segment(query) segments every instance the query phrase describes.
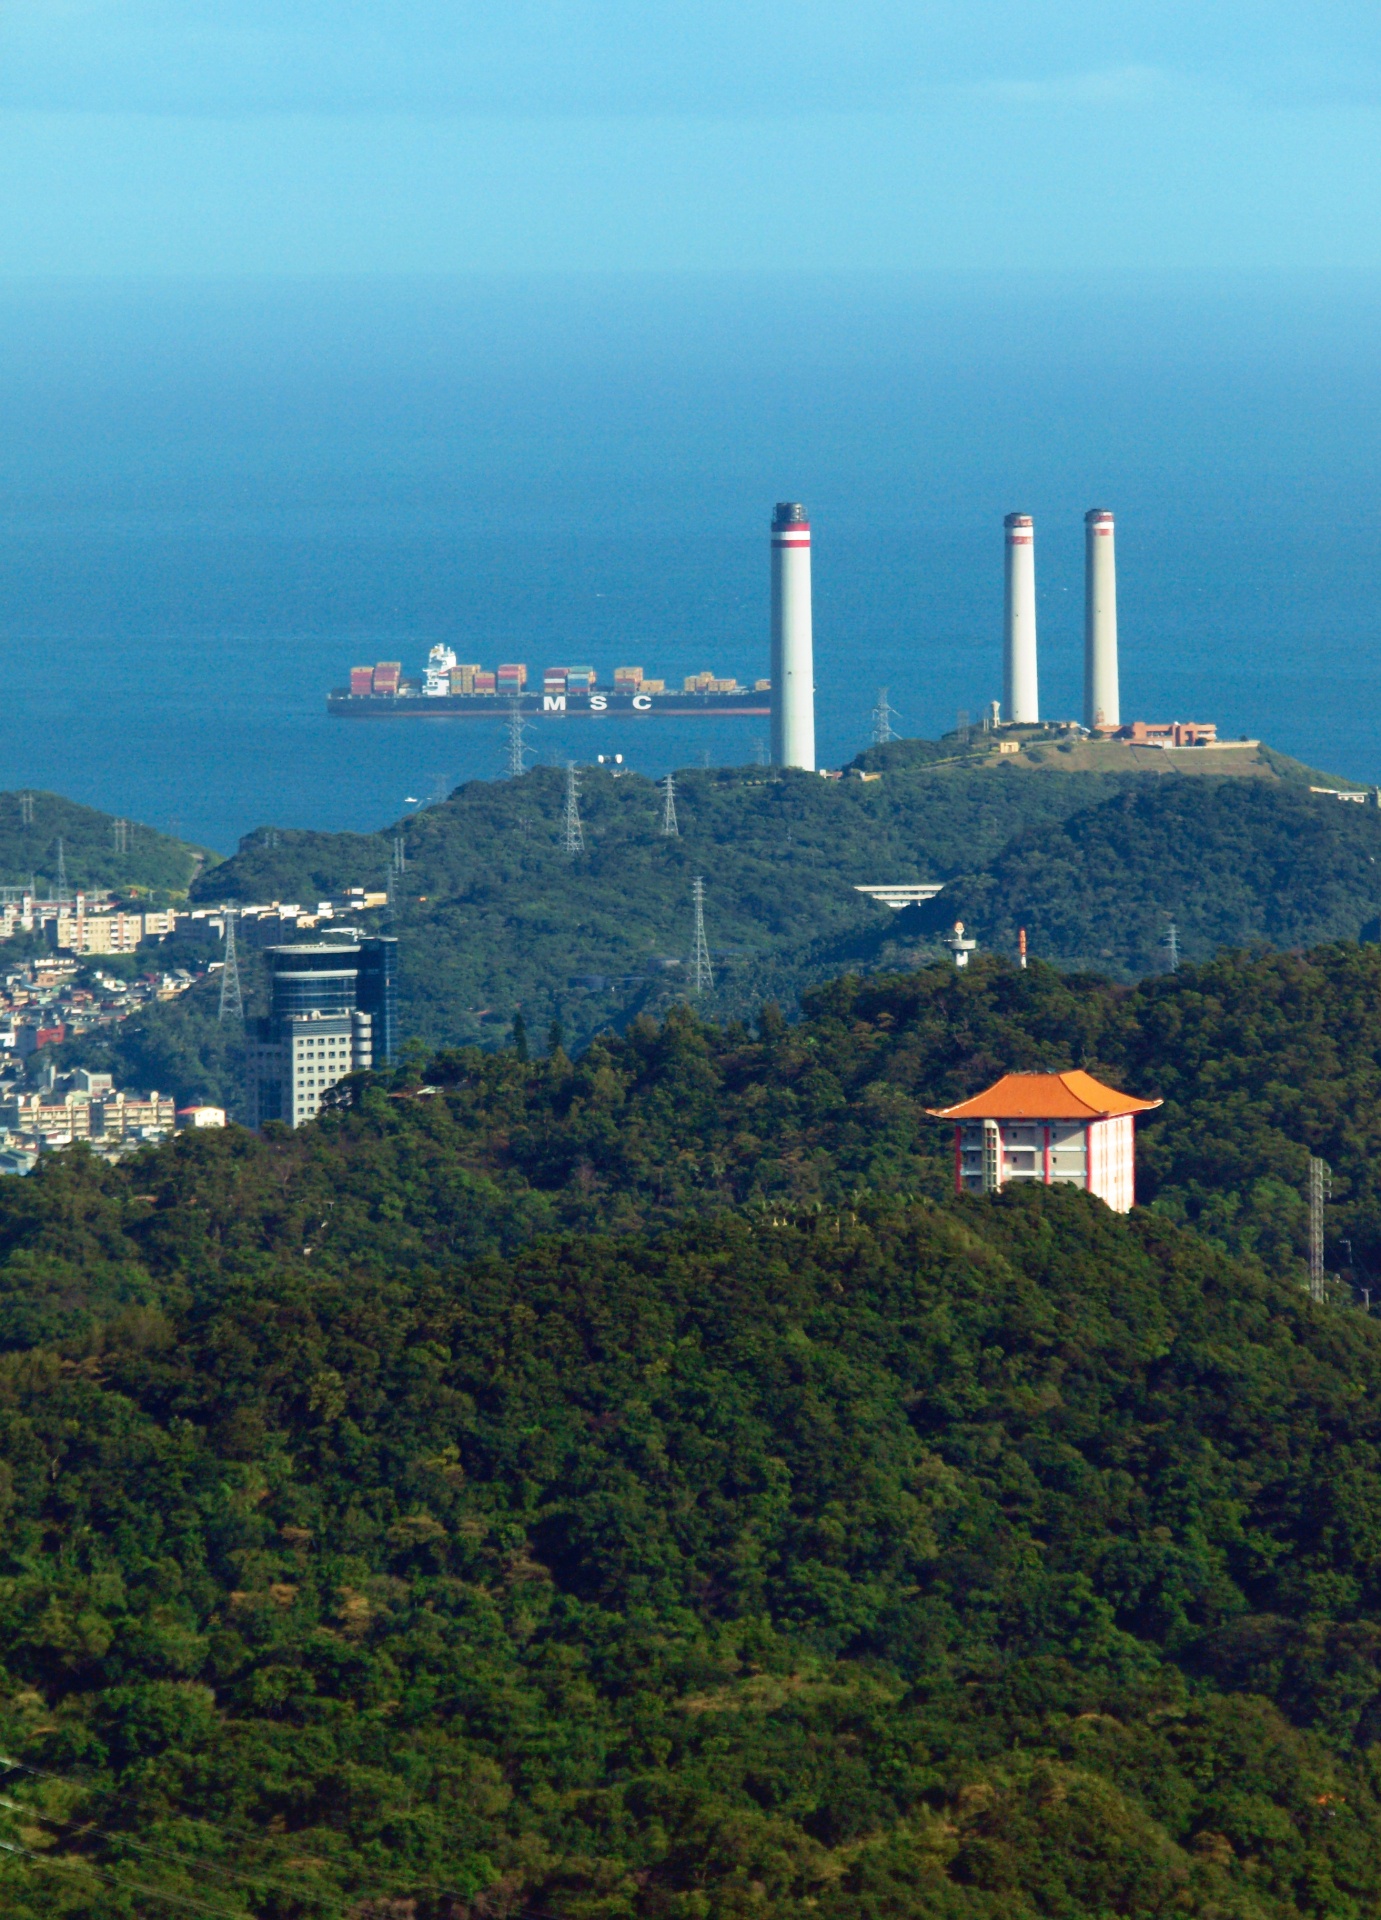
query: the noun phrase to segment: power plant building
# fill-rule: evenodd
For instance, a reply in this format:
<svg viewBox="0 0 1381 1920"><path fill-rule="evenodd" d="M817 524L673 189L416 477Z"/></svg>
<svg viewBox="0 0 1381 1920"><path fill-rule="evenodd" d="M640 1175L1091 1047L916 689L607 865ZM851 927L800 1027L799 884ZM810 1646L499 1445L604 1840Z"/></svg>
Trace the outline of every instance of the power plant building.
<svg viewBox="0 0 1381 1920"><path fill-rule="evenodd" d="M927 1110L937 1119L954 1121L955 1190L957 1194L995 1192L1013 1181L1072 1185L1097 1195L1114 1211L1129 1212L1135 1202L1134 1115L1159 1108L1160 1100L1145 1100L1113 1090L1079 1069L1060 1073L1009 1073L985 1091L948 1109Z"/></svg>
<svg viewBox="0 0 1381 1920"><path fill-rule="evenodd" d="M810 528L804 507L798 502L777 503L771 530L771 731L773 765L815 771L815 743Z"/></svg>
<svg viewBox="0 0 1381 1920"><path fill-rule="evenodd" d="M1002 720L1015 724L1036 724L1039 718L1033 519L1025 514L1009 513L1005 519L1004 679L1002 709Z"/></svg>
<svg viewBox="0 0 1381 1920"><path fill-rule="evenodd" d="M1094 732L1112 732L1120 726L1114 515L1103 509L1090 509L1085 516L1085 725Z"/></svg>
<svg viewBox="0 0 1381 1920"><path fill-rule="evenodd" d="M254 1128L278 1120L294 1128L316 1117L328 1090L353 1072L392 1062L397 1052L397 941L389 936L271 947L265 950L270 980L270 1014L252 1025L249 1049L249 1123Z"/></svg>

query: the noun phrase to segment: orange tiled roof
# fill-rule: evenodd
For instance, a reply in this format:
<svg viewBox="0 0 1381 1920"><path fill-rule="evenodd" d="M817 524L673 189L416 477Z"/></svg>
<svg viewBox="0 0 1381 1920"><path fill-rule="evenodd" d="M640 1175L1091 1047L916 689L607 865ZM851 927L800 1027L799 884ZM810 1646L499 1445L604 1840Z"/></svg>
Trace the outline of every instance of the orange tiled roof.
<svg viewBox="0 0 1381 1920"><path fill-rule="evenodd" d="M986 1090L949 1108L927 1110L933 1117L949 1119L1062 1119L1091 1120L1149 1111L1162 1105L1161 1100L1144 1100L1109 1088L1081 1069L1059 1073L1007 1074Z"/></svg>

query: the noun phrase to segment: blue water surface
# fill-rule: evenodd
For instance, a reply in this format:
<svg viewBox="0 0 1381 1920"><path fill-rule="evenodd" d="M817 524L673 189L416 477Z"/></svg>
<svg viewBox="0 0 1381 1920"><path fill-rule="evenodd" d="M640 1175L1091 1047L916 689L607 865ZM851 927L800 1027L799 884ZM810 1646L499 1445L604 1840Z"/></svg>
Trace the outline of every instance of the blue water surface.
<svg viewBox="0 0 1381 1920"><path fill-rule="evenodd" d="M887 686L905 731L934 735L1000 692L1001 516L1014 508L1036 516L1043 711L1060 718L1080 707L1082 512L1104 505L1118 514L1124 717L1211 719L1333 771L1381 783L1377 578L1381 564L1379 290L1369 283L1009 283L991 280L674 279L12 286L0 291L0 644L5 690L0 786L50 788L227 850L256 825L377 828L462 778L499 776L506 750L498 722L354 725L327 719L323 698L355 662L396 656L415 669L436 639L484 662L637 664L672 681L703 667L748 678L767 672L767 525L775 499L803 499L814 523L819 757L837 766L867 742L878 687ZM537 756L555 761L621 751L640 769L753 760L766 741L766 721L569 721L534 726Z"/></svg>

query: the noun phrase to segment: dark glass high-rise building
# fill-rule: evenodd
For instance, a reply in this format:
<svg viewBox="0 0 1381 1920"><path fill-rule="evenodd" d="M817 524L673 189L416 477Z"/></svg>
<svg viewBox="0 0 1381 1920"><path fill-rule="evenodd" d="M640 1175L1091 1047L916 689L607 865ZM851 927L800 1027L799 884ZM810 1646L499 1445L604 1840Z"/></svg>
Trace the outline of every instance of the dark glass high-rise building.
<svg viewBox="0 0 1381 1920"><path fill-rule="evenodd" d="M356 1011L360 948L356 943L335 942L327 944L277 946L265 949L270 977L271 1005L270 1019L276 1022L292 1015L309 1013L336 1014Z"/></svg>
<svg viewBox="0 0 1381 1920"><path fill-rule="evenodd" d="M359 1011L370 1014L373 1025L374 1063L388 1066L396 1060L399 1047L398 1016L397 938L390 936L366 937L360 942L356 1005Z"/></svg>
<svg viewBox="0 0 1381 1920"><path fill-rule="evenodd" d="M370 937L359 940L338 939L266 948L270 986L270 1014L257 1023L250 1050L250 1114L252 1126L278 1119L294 1127L317 1115L325 1092L354 1071L393 1062L398 1050L397 941L391 937Z"/></svg>

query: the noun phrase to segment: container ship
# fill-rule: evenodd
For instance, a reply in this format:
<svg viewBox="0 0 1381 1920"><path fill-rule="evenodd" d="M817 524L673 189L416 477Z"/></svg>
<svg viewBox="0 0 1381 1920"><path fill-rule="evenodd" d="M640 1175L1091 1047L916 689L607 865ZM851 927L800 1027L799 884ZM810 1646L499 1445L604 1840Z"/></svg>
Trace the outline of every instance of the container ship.
<svg viewBox="0 0 1381 1920"><path fill-rule="evenodd" d="M523 663L505 663L492 670L459 662L450 647L436 646L430 650L424 678L404 678L399 661L351 668L349 687L331 690L326 701L329 715L345 718L398 718L494 717L516 709L525 716L548 717L602 714L675 717L768 716L772 683L758 679L751 687L705 672L685 677L679 689L668 688L662 679L648 678L640 666L616 667L611 686L600 687L592 667L552 667L529 688L527 668Z"/></svg>

